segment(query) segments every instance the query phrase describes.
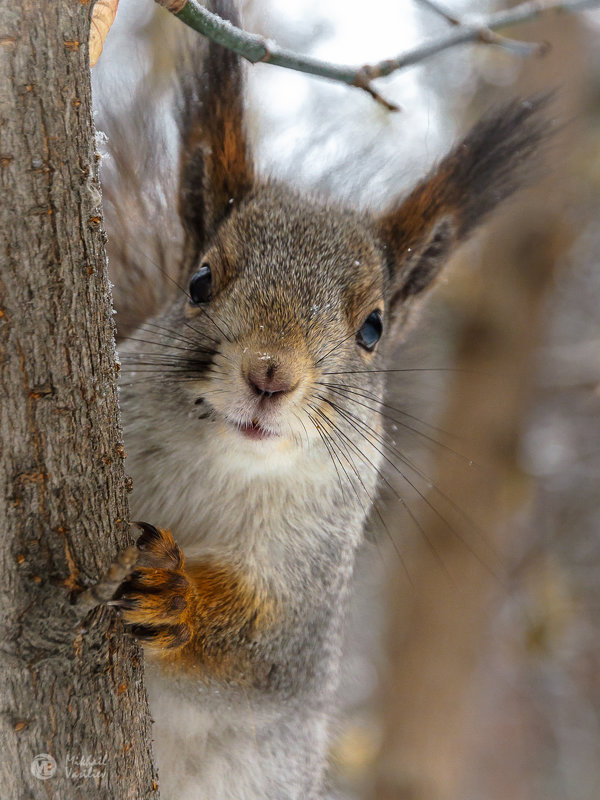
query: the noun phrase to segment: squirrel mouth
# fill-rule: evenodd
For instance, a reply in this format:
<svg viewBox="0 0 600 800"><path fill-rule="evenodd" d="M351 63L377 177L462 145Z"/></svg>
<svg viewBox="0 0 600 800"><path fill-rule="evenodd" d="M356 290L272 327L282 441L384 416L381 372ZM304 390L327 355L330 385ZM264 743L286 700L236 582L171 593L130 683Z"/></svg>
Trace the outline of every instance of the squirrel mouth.
<svg viewBox="0 0 600 800"><path fill-rule="evenodd" d="M273 436L277 435L263 428L255 418L250 423L239 425L238 428L241 434L247 438L257 440L275 437Z"/></svg>

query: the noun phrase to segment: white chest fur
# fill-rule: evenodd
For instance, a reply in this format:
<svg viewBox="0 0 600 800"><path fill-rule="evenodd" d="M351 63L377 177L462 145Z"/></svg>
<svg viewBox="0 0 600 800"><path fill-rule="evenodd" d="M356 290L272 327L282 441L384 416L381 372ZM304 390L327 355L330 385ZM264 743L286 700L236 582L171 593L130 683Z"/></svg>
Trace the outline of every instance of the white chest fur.
<svg viewBox="0 0 600 800"><path fill-rule="evenodd" d="M171 529L188 559L210 556L242 568L269 583L282 572L295 571L303 553L315 555L324 549L330 552L339 537L344 537L343 548L355 547L360 537L367 498L349 487L341 487L339 472L326 449L316 444L300 447L284 442L246 442L234 431L217 422L202 425L193 437L185 424L178 428L170 421L168 432L160 429L161 422L149 424L143 417L131 415L126 421L126 444L129 455L127 466L133 477L132 516ZM360 477L367 489L374 491L374 471L370 470Z"/></svg>

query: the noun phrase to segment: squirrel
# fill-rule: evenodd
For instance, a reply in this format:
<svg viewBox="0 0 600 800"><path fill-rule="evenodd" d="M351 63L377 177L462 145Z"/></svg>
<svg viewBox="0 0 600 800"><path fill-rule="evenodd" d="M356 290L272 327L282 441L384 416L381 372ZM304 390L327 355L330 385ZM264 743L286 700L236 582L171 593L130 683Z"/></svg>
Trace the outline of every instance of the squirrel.
<svg viewBox="0 0 600 800"><path fill-rule="evenodd" d="M527 167L545 136L544 97L511 102L481 121L407 196L369 214L299 193L296 189L256 174L245 126L243 71L237 55L212 42L203 56L191 59L180 82L178 208L183 241L177 263L168 266L182 291L118 348L131 373L120 389L125 442L134 486L131 508L141 527L138 563L111 601L147 652L147 676L162 797L177 800L316 800L324 797L328 731L340 666L343 623L355 557L377 489L385 371L392 347L456 247L506 198L522 185ZM237 7L229 0L214 0L211 9L238 25Z"/></svg>

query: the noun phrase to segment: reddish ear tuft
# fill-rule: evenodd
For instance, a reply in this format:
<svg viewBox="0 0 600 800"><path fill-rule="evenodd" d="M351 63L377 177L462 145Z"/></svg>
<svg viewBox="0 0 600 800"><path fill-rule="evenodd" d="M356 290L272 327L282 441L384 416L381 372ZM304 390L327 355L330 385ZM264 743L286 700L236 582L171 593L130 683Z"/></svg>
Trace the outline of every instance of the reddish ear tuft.
<svg viewBox="0 0 600 800"><path fill-rule="evenodd" d="M551 95L543 94L524 101L513 101L494 113L483 118L424 181L419 184L404 201L391 207L379 220L379 231L389 256L393 301L402 301L427 289L439 273L452 251L497 205L530 180L538 149L549 137L549 123L541 112L549 103Z"/></svg>
<svg viewBox="0 0 600 800"><path fill-rule="evenodd" d="M181 141L179 212L185 229L196 251L200 251L226 215L253 187L254 174L244 121L244 83L240 59L236 54L213 42L205 49L201 47L202 41L198 36L196 47L188 63L181 71L180 135ZM214 0L212 10L223 18L239 26L237 10L232 0Z"/></svg>

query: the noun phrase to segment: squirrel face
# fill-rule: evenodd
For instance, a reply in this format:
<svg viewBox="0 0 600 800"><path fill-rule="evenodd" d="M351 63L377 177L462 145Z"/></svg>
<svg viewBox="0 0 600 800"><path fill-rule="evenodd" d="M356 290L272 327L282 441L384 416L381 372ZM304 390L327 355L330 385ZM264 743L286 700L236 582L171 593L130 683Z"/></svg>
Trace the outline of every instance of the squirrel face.
<svg viewBox="0 0 600 800"><path fill-rule="evenodd" d="M539 112L548 103L546 96L508 104L481 121L404 200L393 199L381 213L368 214L342 209L257 177L246 136L242 72L237 55L211 43L207 57L182 78L178 209L184 241L177 283L188 287L187 293L153 323L153 339L130 358L132 364L159 377L162 386L147 389L154 401L146 405L146 428L164 428L168 442L176 432L179 448L197 440L185 424L189 415L213 424L211 436L203 436L203 444L224 453L229 470L231 452L251 454L305 452L304 443L344 473L358 457L376 470L382 458L382 404L387 343L396 341L412 309L432 286L454 249L497 205L523 183L523 171L547 136L548 123Z"/></svg>
<svg viewBox="0 0 600 800"><path fill-rule="evenodd" d="M192 116L183 131L180 213L185 232L184 263L190 303L182 303L177 319L198 350L184 365L187 381L185 391L206 407L207 416L216 417L228 432L240 439L311 444L338 435L343 439L334 446L362 448L379 434L383 376L380 339L396 338L411 309L434 282L453 250L498 202L518 187L522 169L544 138L545 124L537 113L547 98L512 103L482 121L402 202L393 201L379 217L346 210L301 196L291 189L257 179L248 153L240 105L200 105L201 121Z"/></svg>
<svg viewBox="0 0 600 800"><path fill-rule="evenodd" d="M369 372L378 357L379 341L385 327L387 280L383 256L369 228L358 215L310 202L281 187L270 185L250 196L224 221L207 250L200 257L189 282L189 301L182 301L187 338L197 336L201 350L210 344L210 363L194 381L191 375L184 388L240 437L254 441L269 439L299 443L319 439L319 417L331 415L335 398L328 386L328 375L340 384L349 372L363 391L378 391L381 374Z"/></svg>
<svg viewBox="0 0 600 800"><path fill-rule="evenodd" d="M369 451L368 463L376 470L381 458L381 416L386 342L396 340L411 310L435 281L454 249L492 209L520 185L523 169L546 136L547 123L539 112L548 98L511 103L480 122L403 201L393 200L383 213L372 215L339 208L256 177L246 143L236 58L224 54L233 64L208 78L222 88L208 92L204 103L187 105L182 125L179 209L184 235L180 281L188 286L187 299L180 297L153 332L164 340L151 345L150 367L164 367L163 381L173 402L170 409L183 408L182 420L196 402L200 419L218 423L224 450L233 446L253 457L278 450L302 452L305 444L342 466ZM222 95L232 96L232 103L219 102ZM181 438L194 438L187 430Z"/></svg>

